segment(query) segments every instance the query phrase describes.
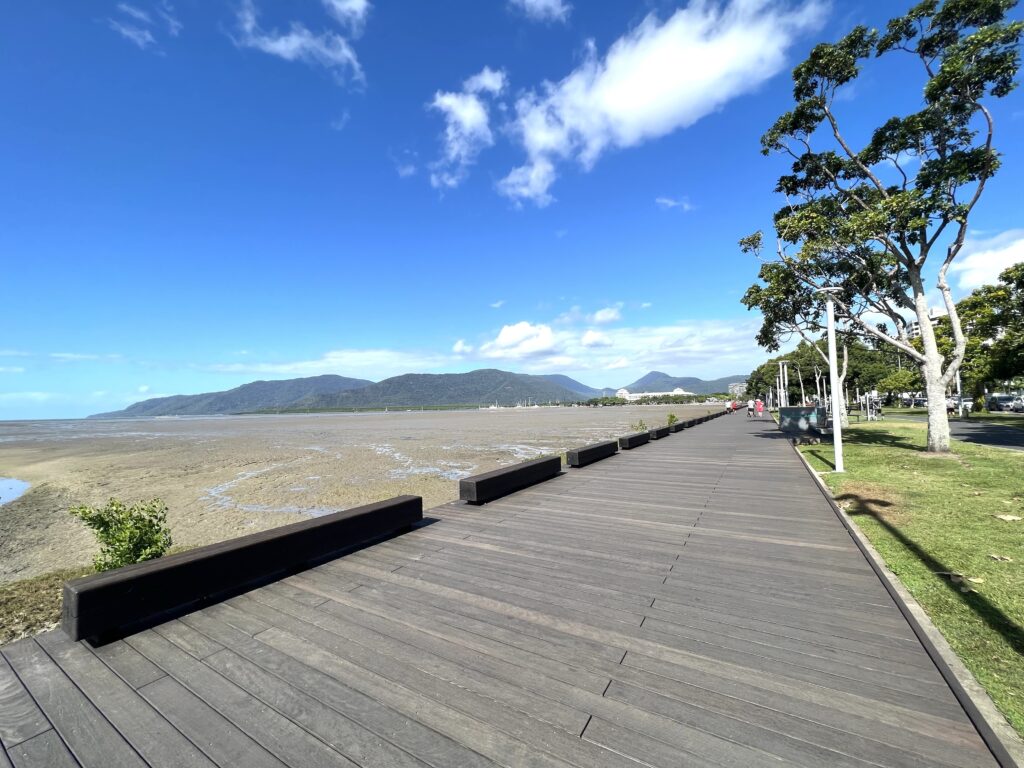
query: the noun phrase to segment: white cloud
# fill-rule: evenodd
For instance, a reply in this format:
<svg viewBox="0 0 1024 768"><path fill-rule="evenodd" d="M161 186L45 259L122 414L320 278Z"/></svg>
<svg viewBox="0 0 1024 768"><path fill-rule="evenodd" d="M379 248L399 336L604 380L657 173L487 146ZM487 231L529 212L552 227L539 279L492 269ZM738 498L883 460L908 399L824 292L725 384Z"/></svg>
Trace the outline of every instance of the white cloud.
<svg viewBox="0 0 1024 768"><path fill-rule="evenodd" d="M581 339L581 345L586 348L603 347L607 347L612 345L611 339L604 333L593 330L587 330L583 335Z"/></svg>
<svg viewBox="0 0 1024 768"><path fill-rule="evenodd" d="M324 6L327 11L336 21L350 29L353 35L357 36L362 33L371 7L368 0L322 0Z"/></svg>
<svg viewBox="0 0 1024 768"><path fill-rule="evenodd" d="M588 321L598 324L604 324L621 320L622 317L619 305L600 309L588 317Z"/></svg>
<svg viewBox="0 0 1024 768"><path fill-rule="evenodd" d="M527 153L527 163L513 170L497 185L500 192L517 201L530 200L541 206L550 203L556 161L574 159L587 171L607 149L632 147L691 125L736 97L751 91L785 67L785 52L799 33L818 27L825 14L821 0L808 0L793 10L770 0L733 0L724 6L694 1L662 22L654 12L611 45L604 58L599 58L594 42L589 43L584 63L558 83L545 82L539 91L530 91L518 99L512 129Z"/></svg>
<svg viewBox="0 0 1024 768"><path fill-rule="evenodd" d="M22 392L0 393L0 402L5 403L11 403L28 402L32 403L47 402L59 396L54 393L35 391L29 391L27 392Z"/></svg>
<svg viewBox="0 0 1024 768"><path fill-rule="evenodd" d="M59 353L50 353L50 357L55 359L69 361L75 361L98 360L101 356L97 354L83 353L57 352Z"/></svg>
<svg viewBox="0 0 1024 768"><path fill-rule="evenodd" d="M149 392L151 386L147 385L142 385L137 388L137 392L143 394Z"/></svg>
<svg viewBox="0 0 1024 768"><path fill-rule="evenodd" d="M165 0L164 0L157 12L164 21L167 27L169 35L173 37L177 37L183 28L183 25L174 14L174 8Z"/></svg>
<svg viewBox="0 0 1024 768"><path fill-rule="evenodd" d="M1015 229L987 239L968 240L958 258L950 267L950 271L959 276L958 286L963 292L971 291L983 285L993 285L997 283L999 274L1009 267L1024 261L1024 229Z"/></svg>
<svg viewBox="0 0 1024 768"><path fill-rule="evenodd" d="M588 372L621 371L622 379L635 378L652 369L683 371L681 375L692 375L706 378L748 371L763 362L764 352L758 348L755 339L760 323L758 319L744 318L736 321L704 320L657 326L578 330L567 329L555 330L545 324L526 321L504 326L496 338L479 347L475 358L504 362L499 364L514 370L537 373L554 371L585 377ZM623 381L605 382L601 385L621 386Z"/></svg>
<svg viewBox="0 0 1024 768"><path fill-rule="evenodd" d="M340 117L335 119L330 122L331 130L340 131L344 130L350 119L350 114L346 109Z"/></svg>
<svg viewBox="0 0 1024 768"><path fill-rule="evenodd" d="M12 366L0 366L0 373L22 373L26 370L22 367Z"/></svg>
<svg viewBox="0 0 1024 768"><path fill-rule="evenodd" d="M694 206L689 202L688 198L684 197L677 200L669 197L659 197L654 200L658 206L665 210L675 208L679 208L682 212L687 213L694 210Z"/></svg>
<svg viewBox="0 0 1024 768"><path fill-rule="evenodd" d="M384 349L341 349L327 352L318 359L286 362L262 363L253 362L216 364L208 366L196 366L202 369L225 373L275 374L294 376L309 376L330 373L360 376L379 379L406 373L433 370L444 366L451 360L450 356L412 351Z"/></svg>
<svg viewBox="0 0 1024 768"><path fill-rule="evenodd" d="M268 32L261 29L258 23L258 12L252 0L243 0L237 14L239 36L232 38L237 47L252 48L288 61L297 61L322 67L332 73L338 82L354 81L363 82L365 78L356 54L347 39L335 33L326 31L316 35L299 22L293 22L288 33L279 33L275 30Z"/></svg>
<svg viewBox="0 0 1024 768"><path fill-rule="evenodd" d="M471 93L488 93L492 95L498 95L503 91L506 85L506 76L503 70L493 70L486 66L480 72L464 81L464 90Z"/></svg>
<svg viewBox="0 0 1024 768"><path fill-rule="evenodd" d="M30 356L30 353L24 351L11 349L0 349L0 357L25 357Z"/></svg>
<svg viewBox="0 0 1024 768"><path fill-rule="evenodd" d="M136 7L126 3L119 3L117 7L122 13L136 20L145 24L152 24L152 19L148 13Z"/></svg>
<svg viewBox="0 0 1024 768"><path fill-rule="evenodd" d="M653 306L651 302L644 302L640 305L642 309L652 308L651 307Z"/></svg>
<svg viewBox="0 0 1024 768"><path fill-rule="evenodd" d="M157 39L153 32L159 31L152 13L129 3L121 2L117 6L120 17L107 19L110 28L139 47L144 50L157 44ZM177 37L183 26L174 14L174 7L164 0L156 9L156 13L166 26L167 33L172 37Z"/></svg>
<svg viewBox="0 0 1024 768"><path fill-rule="evenodd" d="M458 339L452 348L452 352L458 355L472 354L473 350L473 346L467 344L463 339Z"/></svg>
<svg viewBox="0 0 1024 768"><path fill-rule="evenodd" d="M505 304L505 300L501 299L494 302L489 305L492 308L496 309L500 308Z"/></svg>
<svg viewBox="0 0 1024 768"><path fill-rule="evenodd" d="M493 340L480 346L480 354L485 358L515 360L546 355L557 351L556 337L550 326L543 324L532 324L526 321L522 321L515 324L503 326L497 337Z"/></svg>
<svg viewBox="0 0 1024 768"><path fill-rule="evenodd" d="M505 89L506 79L505 72L484 67L480 72L464 81L462 92L437 91L429 107L442 113L446 123L443 141L443 157L434 164L430 179L434 188L455 188L466 178L469 169L481 151L493 145L494 140L490 125L489 111L485 98L499 95Z"/></svg>
<svg viewBox="0 0 1024 768"><path fill-rule="evenodd" d="M123 37L129 40L143 50L156 43L156 39L149 30L140 27L129 23L123 23L114 19L108 19L109 27L117 32Z"/></svg>
<svg viewBox="0 0 1024 768"><path fill-rule="evenodd" d="M563 0L510 0L511 5L525 13L528 17L534 20L545 21L552 20L564 22L568 19L572 6Z"/></svg>

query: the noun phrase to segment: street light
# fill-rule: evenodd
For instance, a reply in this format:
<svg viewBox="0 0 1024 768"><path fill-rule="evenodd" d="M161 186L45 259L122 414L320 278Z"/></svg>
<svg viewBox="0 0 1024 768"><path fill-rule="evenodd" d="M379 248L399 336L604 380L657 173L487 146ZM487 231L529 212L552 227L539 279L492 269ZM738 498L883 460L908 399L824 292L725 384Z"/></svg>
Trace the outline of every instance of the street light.
<svg viewBox="0 0 1024 768"><path fill-rule="evenodd" d="M835 331L835 322L833 294L841 290L835 287L818 288L818 292L826 294L827 333L830 376L830 385L832 401L834 450L835 454L835 472L844 473L843 459L841 417L841 390L838 373Z"/></svg>

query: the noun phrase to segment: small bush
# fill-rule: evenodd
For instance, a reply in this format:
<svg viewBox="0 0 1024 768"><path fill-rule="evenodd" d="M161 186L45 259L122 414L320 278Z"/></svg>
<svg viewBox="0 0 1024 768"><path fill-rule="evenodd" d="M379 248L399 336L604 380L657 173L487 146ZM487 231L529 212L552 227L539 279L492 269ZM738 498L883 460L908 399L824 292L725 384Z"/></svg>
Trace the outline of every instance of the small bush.
<svg viewBox="0 0 1024 768"><path fill-rule="evenodd" d="M128 505L112 497L104 507L96 508L82 505L71 509L69 513L80 519L93 530L101 546L101 551L93 560L96 571L103 571L156 558L164 554L172 543L170 531L166 524L167 506L159 499Z"/></svg>
<svg viewBox="0 0 1024 768"><path fill-rule="evenodd" d="M667 416L667 426L671 427L674 424L678 422L677 416L673 413L669 413Z"/></svg>
<svg viewBox="0 0 1024 768"><path fill-rule="evenodd" d="M646 423L642 419L635 423L631 424L630 427L633 432L643 432L648 430Z"/></svg>

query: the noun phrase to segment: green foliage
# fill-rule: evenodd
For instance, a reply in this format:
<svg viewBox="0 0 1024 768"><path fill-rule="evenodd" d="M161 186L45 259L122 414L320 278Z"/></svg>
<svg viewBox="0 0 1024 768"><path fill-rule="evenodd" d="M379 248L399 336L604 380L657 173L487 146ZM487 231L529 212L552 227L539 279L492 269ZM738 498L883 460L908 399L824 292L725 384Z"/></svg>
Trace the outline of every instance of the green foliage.
<svg viewBox="0 0 1024 768"><path fill-rule="evenodd" d="M627 405L629 403L626 399L615 397L601 397L599 398L593 398L586 401L586 405L597 406Z"/></svg>
<svg viewBox="0 0 1024 768"><path fill-rule="evenodd" d="M667 416L667 426L671 426L678 422L678 417L673 413L669 413Z"/></svg>
<svg viewBox="0 0 1024 768"><path fill-rule="evenodd" d="M82 505L69 510L71 514L84 522L95 534L101 546L101 551L94 559L94 565L97 571L103 571L160 557L170 547L172 542L169 529L166 524L167 507L159 498L129 505L112 497L104 507L98 508Z"/></svg>
<svg viewBox="0 0 1024 768"><path fill-rule="evenodd" d="M808 340L819 337L824 324L825 302L820 287L835 287L835 306L859 335L891 344L915 361L930 379L933 391L949 384L967 348L956 313L952 313L953 344L948 355L941 356L929 324L924 269L932 251L942 249L936 286L947 304L953 303L945 272L963 247L970 215L999 164L991 113L983 102L1007 95L1015 86L1024 22L1004 20L1015 0L923 0L903 16L890 20L884 33L858 26L836 43L820 43L793 72L795 106L777 119L762 138L762 153L781 153L791 160L790 173L781 176L775 190L787 199L774 218L779 258L762 263L759 283L750 287L741 301L750 309L758 309L765 319L757 340L771 352L794 333ZM903 116L888 116L859 149L843 134L836 95L854 81L870 60L909 55L921 76L924 99ZM922 342L916 347L909 342L907 315L920 314ZM740 241L741 251L760 254L763 239L759 232ZM863 113L875 105L858 102L855 109ZM889 319L880 326L870 318L880 315Z"/></svg>
<svg viewBox="0 0 1024 768"><path fill-rule="evenodd" d="M828 381L828 368L817 349L825 352L825 342L819 341L813 345L803 341L792 351L784 355L771 359L754 370L747 379L747 397L765 397L769 388L775 386L779 360L786 359L789 363L789 402L798 404L801 394L800 379L803 378L804 394L808 397L814 396L817 390L815 382L816 375ZM888 359L883 350L872 348L852 336L839 341L847 347L847 374L845 382L852 394L858 387L862 392L880 387L880 382L897 368L896 363Z"/></svg>
<svg viewBox="0 0 1024 768"><path fill-rule="evenodd" d="M634 432L641 432L648 431L648 428L645 422L641 418L639 421L630 425L631 430Z"/></svg>
<svg viewBox="0 0 1024 768"><path fill-rule="evenodd" d="M919 375L915 372L908 368L894 371L878 382L877 389L881 392L889 394L907 392L916 392L920 390L921 383Z"/></svg>

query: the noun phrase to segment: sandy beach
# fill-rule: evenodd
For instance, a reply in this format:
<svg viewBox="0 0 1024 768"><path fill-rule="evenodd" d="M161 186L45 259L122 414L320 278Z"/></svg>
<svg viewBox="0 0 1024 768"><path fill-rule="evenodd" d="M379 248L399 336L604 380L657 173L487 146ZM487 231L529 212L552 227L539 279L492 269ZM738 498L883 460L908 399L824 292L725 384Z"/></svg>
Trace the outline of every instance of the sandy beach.
<svg viewBox="0 0 1024 768"><path fill-rule="evenodd" d="M600 408L535 408L448 412L403 412L98 421L0 422L0 475L32 484L22 496L0 506L0 582L9 582L61 568L88 564L96 548L91 534L66 511L76 504L103 504L110 496L130 501L160 497L169 505L169 521L176 546L193 547L402 494L420 494L428 508L457 498L459 478L622 434L642 418L649 427L663 424L671 411L681 418L708 412L712 406L629 406Z"/></svg>

